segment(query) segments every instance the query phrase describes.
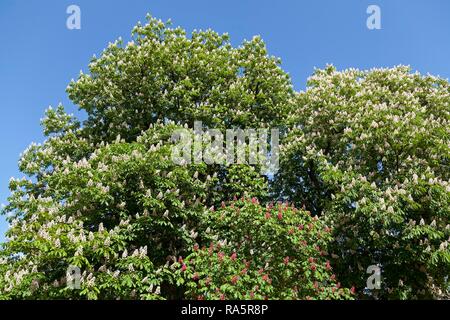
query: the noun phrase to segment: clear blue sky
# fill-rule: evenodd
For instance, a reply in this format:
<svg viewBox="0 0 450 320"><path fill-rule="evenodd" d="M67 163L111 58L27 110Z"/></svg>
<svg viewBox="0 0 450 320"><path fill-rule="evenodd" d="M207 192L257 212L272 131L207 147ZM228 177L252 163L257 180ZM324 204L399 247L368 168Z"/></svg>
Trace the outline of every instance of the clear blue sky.
<svg viewBox="0 0 450 320"><path fill-rule="evenodd" d="M339 1L333 0L223 0L219 1L203 0L71 0L44 0L36 1L14 0L0 0L0 136L0 203L5 203L8 192L7 186L10 176L22 176L17 169L19 154L33 141L39 142L43 140L39 123L45 108L62 102L72 113L78 110L67 99L65 89L71 78L76 78L80 70L86 71L86 66L94 53L98 55L107 44L121 35L126 41L137 20L145 21L146 12L164 20L171 18L174 25L179 25L189 30L211 28L219 32L229 32L235 45L259 33L266 42L271 54L281 57L284 69L289 72L297 89L304 88L306 79L316 67L323 67L327 63L333 63L339 69L351 67L366 68L408 64L421 72L428 72L448 78L450 74L450 1L446 0L343 0ZM366 9L371 3L381 7L382 30L369 30L366 26ZM66 25L66 9L71 3L81 7L81 30L67 30ZM0 218L0 242L7 227L4 218Z"/></svg>

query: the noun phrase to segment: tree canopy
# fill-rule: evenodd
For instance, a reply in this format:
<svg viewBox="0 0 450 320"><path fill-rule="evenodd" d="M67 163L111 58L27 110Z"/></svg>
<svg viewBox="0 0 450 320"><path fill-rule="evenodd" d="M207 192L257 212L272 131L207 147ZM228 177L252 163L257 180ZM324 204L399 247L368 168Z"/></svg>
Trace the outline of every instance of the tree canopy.
<svg viewBox="0 0 450 320"><path fill-rule="evenodd" d="M290 116L291 130L285 140L281 155L281 168L275 183L279 193L291 201L303 203L335 227L334 247L339 253L335 263L344 284L358 284L360 291L365 289L366 269L369 265L378 265L382 268L383 286L376 292L379 296L392 298L435 297L446 293L450 271L450 252L448 246L450 231L449 219L450 215L450 86L448 81L432 76L423 76L418 73L411 73L408 67L401 66L390 69L376 69L365 71L352 69L341 72L330 66L323 70L317 70L309 80L309 89L297 95L297 111Z"/></svg>
<svg viewBox="0 0 450 320"><path fill-rule="evenodd" d="M67 87L68 97L88 115L84 122L66 113L63 106L48 109L42 123L46 140L41 144L33 144L20 156L19 167L25 178L9 180L11 194L3 211L9 220L8 240L0 247L0 299L280 299L441 298L449 296L450 242L450 85L446 79L414 73L406 66L362 71L354 69L338 71L332 65L314 72L305 91L295 92L289 76L280 66L280 59L269 56L263 41L258 36L234 48L227 37L211 30L187 32L149 16L146 25L138 24L133 30L130 43L125 44L120 40L110 44L99 57L91 60L88 73L83 73ZM267 176L260 173L257 165L191 163L180 165L172 162L173 134L177 129L192 129L195 121L201 121L205 127L223 130L237 128L279 128L282 134L279 171ZM381 287L374 289L367 288L367 267L376 265L381 271ZM67 270L73 267L80 269L80 288L67 286L73 280Z"/></svg>

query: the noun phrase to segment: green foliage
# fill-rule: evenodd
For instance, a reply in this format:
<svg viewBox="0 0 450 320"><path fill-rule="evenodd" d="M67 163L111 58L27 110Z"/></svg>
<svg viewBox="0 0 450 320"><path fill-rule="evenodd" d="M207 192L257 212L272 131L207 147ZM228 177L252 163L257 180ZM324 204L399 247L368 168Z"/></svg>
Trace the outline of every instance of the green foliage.
<svg viewBox="0 0 450 320"><path fill-rule="evenodd" d="M100 58L93 58L89 66L90 74L81 74L78 80L70 84L68 88L69 97L88 113L87 132L96 140L112 140L119 134L127 140L132 140L148 127L149 123L167 119L188 124L191 128L195 121L202 121L205 125L216 128L226 129L234 127L260 127L264 125L279 125L287 114L286 108L294 94L289 77L279 66L279 59L268 56L265 45L258 36L236 48L231 46L228 35L220 35L211 30L195 31L188 37L182 28L170 28L170 21L168 24L150 17L147 25L136 25L133 31L133 40L126 45L120 40L110 44L105 50Z"/></svg>
<svg viewBox="0 0 450 320"><path fill-rule="evenodd" d="M209 246L199 249L198 244L189 256L179 262L179 274L187 289L186 295L190 298L209 299L334 299L352 298L349 289L340 288L328 259L327 245L331 239L331 229L326 226L316 217L312 217L309 213L284 204L261 206L256 199L233 201L227 207L224 203L219 210L210 209L208 217L208 225L213 238Z"/></svg>
<svg viewBox="0 0 450 320"><path fill-rule="evenodd" d="M443 79L411 73L408 67L362 71L352 69L340 72L331 67L318 71L309 79L309 88L298 95L299 112L291 115L290 120L295 125L283 142L281 168L275 184L280 195L292 201L302 203L310 210L318 214L335 227L335 249L340 257L334 262L344 284L356 284L360 292L366 287L366 267L378 264L382 269L382 288L376 293L380 297L401 298L438 297L444 294L448 287L447 277L450 273L450 252L448 247L450 207L449 163L450 159L450 84Z"/></svg>
<svg viewBox="0 0 450 320"><path fill-rule="evenodd" d="M450 86L447 80L413 73L407 68L338 71L332 66L316 71L309 80L307 91L295 93L288 76L280 67L279 59L269 56L262 40L256 37L238 47L231 46L228 36L210 31L194 31L189 37L183 30L149 17L148 23L134 28L131 42L124 46L121 40L109 45L99 58L92 58L88 72L69 84L67 91L72 101L88 114L83 122L65 112L63 106L48 110L42 124L46 140L41 144L32 144L21 156L18 167L27 177L10 180L11 195L2 213L9 216L8 240L0 246L0 299L351 299L356 297L397 298L443 298L449 296L450 253L448 245L450 234L450 141ZM204 126L221 130L237 128L279 128L283 134L279 171L272 180L261 174L258 166L243 164L175 164L171 159L174 143L171 138L175 130L192 128L194 121L202 121ZM381 289L366 290L366 267L377 265L382 268ZM67 271L71 265L81 269L80 289L70 289Z"/></svg>
<svg viewBox="0 0 450 320"><path fill-rule="evenodd" d="M42 144L32 144L21 156L18 167L28 178L11 179L9 203L3 210L11 225L7 233L8 240L0 251L0 299L31 298L140 299L179 298L184 296L174 281L174 271L168 264L179 255L187 255L195 242L203 243L205 236L203 213L209 206L221 203L228 195L268 197L268 182L255 167L242 164L229 166L198 164L178 166L171 159L173 144L171 137L174 131L192 124L193 120L203 120L205 125L222 129L235 125L242 127L278 121L286 103L294 94L287 75L278 67L279 60L268 56L263 42L258 37L236 49L231 46L226 35L221 36L211 30L195 32L188 38L180 28L172 29L160 21L150 18L147 26L138 25L133 32L134 42L124 47L119 41L109 46L100 58L91 60L90 74L83 74L68 86L69 97L89 115L82 125L74 116L66 114L62 106L48 109L42 123L47 140ZM81 290L72 290L65 285L68 266L77 266L82 270ZM183 122L183 127L172 121Z"/></svg>

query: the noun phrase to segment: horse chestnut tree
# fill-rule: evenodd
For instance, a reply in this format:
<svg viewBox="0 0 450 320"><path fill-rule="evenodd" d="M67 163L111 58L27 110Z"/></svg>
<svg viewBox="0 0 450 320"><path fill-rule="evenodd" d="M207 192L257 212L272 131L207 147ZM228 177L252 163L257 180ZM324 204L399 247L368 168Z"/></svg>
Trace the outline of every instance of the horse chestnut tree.
<svg viewBox="0 0 450 320"><path fill-rule="evenodd" d="M336 259L331 261L344 284L354 284L360 294L364 294L367 276L366 269L373 264L381 269L381 287L371 293L380 298L435 298L448 296L450 267L450 219L450 86L448 81L434 76L411 73L409 67L401 66L391 69L376 69L365 71L350 69L339 73L332 65L323 70L317 70L309 80L307 91L297 94L298 111L290 115L291 130L282 143L281 166L275 184L281 198L304 204L307 209L319 215L333 227Z"/></svg>
<svg viewBox="0 0 450 320"><path fill-rule="evenodd" d="M24 178L11 178L8 204L2 210L10 224L6 242L0 245L0 299L342 299L365 298L444 298L449 296L450 253L448 245L450 233L450 85L446 79L413 73L406 67L363 71L351 69L340 72L331 66L315 71L304 92L295 92L288 74L281 69L279 59L268 55L264 42L258 36L233 48L228 37L210 30L188 33L149 16L148 23L134 27L131 41L125 44L120 40L109 44L100 57L91 59L88 73L83 73L66 87L69 97L86 115L84 122L66 113L63 106L48 110L42 122L45 141L41 144L31 144L20 157L19 166ZM277 129L283 134L280 149L280 169L276 174L262 175L256 165L238 164L174 163L171 158L175 145L171 135L178 129L192 129L197 120L210 129ZM381 288L367 288L367 268L374 265L381 269ZM77 288L68 285L75 279L67 271L75 268L80 270Z"/></svg>
<svg viewBox="0 0 450 320"><path fill-rule="evenodd" d="M328 248L331 238L331 229L315 216L304 210L298 209L287 203L260 205L256 198L233 201L217 210L210 209L207 216L208 228L211 235L211 244L200 248L198 244L194 246L191 254L184 259L180 258L178 265L180 278L178 282L186 287L186 296L190 298L205 299L351 299L354 289L342 288L332 269Z"/></svg>

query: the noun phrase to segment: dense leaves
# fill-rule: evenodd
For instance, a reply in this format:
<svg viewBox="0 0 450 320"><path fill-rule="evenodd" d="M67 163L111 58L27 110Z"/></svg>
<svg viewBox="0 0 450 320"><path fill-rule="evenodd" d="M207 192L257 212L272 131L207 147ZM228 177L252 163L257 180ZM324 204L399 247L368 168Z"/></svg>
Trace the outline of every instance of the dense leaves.
<svg viewBox="0 0 450 320"><path fill-rule="evenodd" d="M341 288L332 271L329 259L330 255L327 246L331 238L331 229L323 224L317 217L311 217L310 213L282 203L261 206L256 198L233 201L227 207L224 203L220 210L210 209L208 222L211 234L216 235L208 247L199 249L197 245L189 256L184 261L180 261L181 267L180 272L187 283L187 296L192 298L211 299L335 299L352 297L350 290Z"/></svg>
<svg viewBox="0 0 450 320"><path fill-rule="evenodd" d="M82 123L64 111L63 106L48 110L42 124L47 140L42 144L32 144L21 156L18 167L29 177L10 180L11 197L3 211L8 214L10 228L7 233L8 240L0 251L0 298L102 298L143 299L183 297L183 292L176 286L172 264L176 256L189 254L194 243L205 241L204 213L209 206L221 203L224 198L236 196L257 196L263 199L268 195L268 179L261 175L257 167L241 164L237 165L175 164L171 158L174 143L171 138L174 130L191 127L195 120L204 121L203 125L223 129L238 126L242 128L279 122L287 102L294 94L288 76L279 67L279 60L268 56L263 42L258 37L233 49L226 35L219 35L211 30L194 32L189 38L181 28L172 29L160 21L149 17L148 24L133 29L133 41L123 47L120 40L108 46L100 58L91 60L89 74L82 74L67 87L69 97L87 113L87 120ZM66 271L73 266L79 267L82 272L80 291L68 288ZM182 127L172 121L183 122Z"/></svg>
<svg viewBox="0 0 450 320"><path fill-rule="evenodd" d="M370 264L382 267L383 285L377 296L398 298L431 297L443 295L448 287L447 277L450 273L450 252L448 246L450 231L449 221L450 213L450 84L441 78L410 73L409 68L401 66L393 69L378 69L362 71L352 69L341 72L330 66L324 70L318 70L309 80L309 88L296 97L300 112L290 115L294 126L283 143L281 168L276 183L280 195L292 201L304 203L308 209L318 214L335 227L335 248L340 252L336 264L345 284L356 283L361 292L366 286L365 270Z"/></svg>
<svg viewBox="0 0 450 320"><path fill-rule="evenodd" d="M450 169L450 86L447 80L410 72L408 67L363 71L352 69L339 72L332 66L314 72L304 92L294 93L289 77L280 67L279 59L268 56L264 43L258 36L235 48L226 36L210 31L194 31L189 37L183 30L149 17L148 23L134 27L131 41L125 46L121 40L110 44L99 58L94 57L89 65L89 73L83 73L66 88L69 96L88 116L83 122L65 112L63 106L48 109L42 123L46 140L41 144L33 144L20 156L19 167L26 177L10 180L11 194L3 211L10 224L6 241L0 247L0 299L341 299L364 298L443 298L449 296L450 253L448 245L450 234ZM202 121L204 128L230 129L239 128L278 128L283 133L279 172L265 177L257 165L237 164L175 163L171 157L176 142L171 138L177 129L193 129L194 121ZM367 268L373 264L381 268L381 289L366 288ZM81 275L79 290L68 286L75 278L66 271L79 267Z"/></svg>
<svg viewBox="0 0 450 320"><path fill-rule="evenodd" d="M150 17L148 25L136 25L133 31L133 40L126 45L120 40L110 44L100 58L93 58L89 66L90 74L80 74L78 81L71 83L68 88L69 97L83 109L88 112L87 126L94 139L112 140L120 133L126 140L134 138L151 123L166 119L183 122L192 127L195 121L201 121L206 125L217 128L248 127L258 128L265 125L279 125L287 114L286 108L294 94L288 75L279 68L279 59L268 56L265 45L258 36L236 48L231 46L228 35L220 35L211 30L203 31L194 31L189 38L182 28L171 29L169 25Z"/></svg>

